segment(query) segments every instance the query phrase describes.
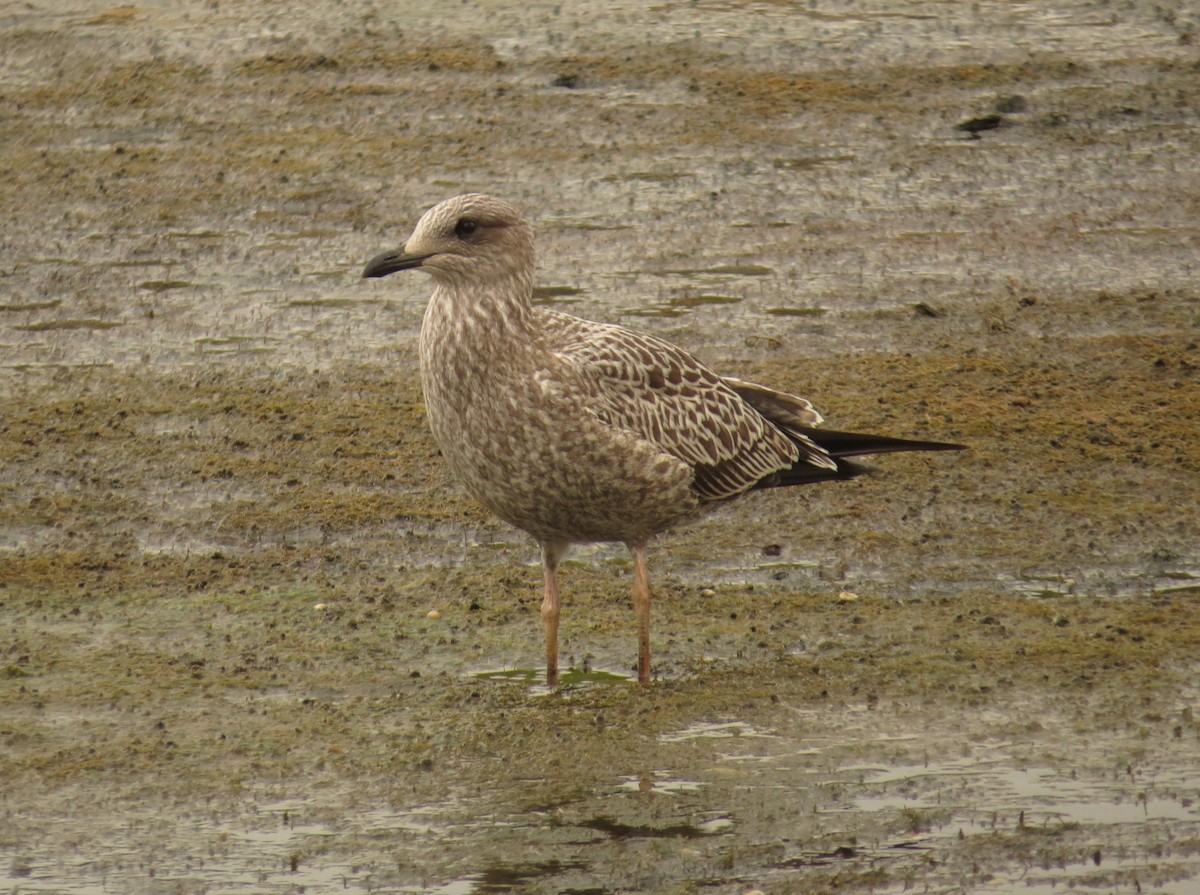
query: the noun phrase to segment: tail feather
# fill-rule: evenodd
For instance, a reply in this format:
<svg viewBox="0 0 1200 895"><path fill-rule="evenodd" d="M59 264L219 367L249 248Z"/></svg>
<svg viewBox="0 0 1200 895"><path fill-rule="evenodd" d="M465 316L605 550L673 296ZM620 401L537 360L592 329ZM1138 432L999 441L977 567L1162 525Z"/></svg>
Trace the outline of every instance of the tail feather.
<svg viewBox="0 0 1200 895"><path fill-rule="evenodd" d="M873 473L872 469L862 464L846 459L838 459L834 470L815 466L802 460L785 469L774 472L760 480L750 490L774 488L830 481L842 481Z"/></svg>
<svg viewBox="0 0 1200 895"><path fill-rule="evenodd" d="M834 480L846 480L870 473L872 468L845 458L893 452L963 450L966 446L950 443L907 439L818 428L822 418L807 400L764 386L731 377L724 377L725 384L793 441L800 450L800 459L790 467L768 475L754 485L755 489L772 488ZM811 461L822 454L834 460L836 468L817 465Z"/></svg>
<svg viewBox="0 0 1200 895"><path fill-rule="evenodd" d="M822 429L804 426L780 427L802 445L806 442L814 444L835 460L837 469L832 470L815 466L802 459L789 468L775 472L759 481L753 488L761 489L850 479L873 472L872 468L847 458L867 455L897 452L963 450L966 446L951 443L904 439L887 436Z"/></svg>

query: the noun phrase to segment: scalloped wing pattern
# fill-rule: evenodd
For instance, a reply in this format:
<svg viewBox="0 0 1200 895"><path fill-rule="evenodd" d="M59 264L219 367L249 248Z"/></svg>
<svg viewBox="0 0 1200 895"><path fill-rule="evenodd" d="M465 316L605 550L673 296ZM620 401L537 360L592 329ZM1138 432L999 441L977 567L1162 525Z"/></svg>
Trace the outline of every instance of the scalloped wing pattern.
<svg viewBox="0 0 1200 895"><path fill-rule="evenodd" d="M696 491L703 500L720 500L745 492L765 478L802 460L823 468L837 468L826 453L801 434L786 433L741 397L725 380L684 351L657 338L610 324L601 324L547 311L545 332L554 344L549 347L573 377L587 384L587 391L593 398L590 409L605 423L631 432L693 467ZM791 399L807 407L807 401Z"/></svg>

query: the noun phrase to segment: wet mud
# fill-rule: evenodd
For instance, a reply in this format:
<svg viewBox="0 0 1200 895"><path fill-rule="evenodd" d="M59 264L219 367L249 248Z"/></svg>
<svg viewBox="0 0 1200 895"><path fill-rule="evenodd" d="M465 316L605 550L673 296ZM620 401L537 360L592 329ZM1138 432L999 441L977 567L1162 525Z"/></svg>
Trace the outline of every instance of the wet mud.
<svg viewBox="0 0 1200 895"><path fill-rule="evenodd" d="M321 2L304 5L197 3L102 8L50 1L0 11L0 586L0 887L12 892L849 893L1193 893L1200 882L1200 478L1199 419L1200 19L1187 4L658 4L387 5ZM879 474L841 485L761 494L657 543L651 561L656 683L637 687L629 559L615 547L578 548L562 566L564 687L541 684L540 573L533 544L484 513L451 482L425 427L414 356L427 279L359 280L366 259L400 243L425 206L467 189L498 193L528 209L540 244L537 302L651 331L692 349L715 368L808 395L834 427L967 442L967 454L879 458Z"/></svg>

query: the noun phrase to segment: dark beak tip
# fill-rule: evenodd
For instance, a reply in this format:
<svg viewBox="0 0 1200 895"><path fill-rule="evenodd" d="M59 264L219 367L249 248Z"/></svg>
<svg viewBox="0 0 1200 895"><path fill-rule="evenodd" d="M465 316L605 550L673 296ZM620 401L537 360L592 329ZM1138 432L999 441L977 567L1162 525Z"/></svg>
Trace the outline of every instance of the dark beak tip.
<svg viewBox="0 0 1200 895"><path fill-rule="evenodd" d="M370 260L362 272L362 278L377 278L386 276L397 271L416 268L421 266L427 255L414 255L406 254L401 250L381 253Z"/></svg>

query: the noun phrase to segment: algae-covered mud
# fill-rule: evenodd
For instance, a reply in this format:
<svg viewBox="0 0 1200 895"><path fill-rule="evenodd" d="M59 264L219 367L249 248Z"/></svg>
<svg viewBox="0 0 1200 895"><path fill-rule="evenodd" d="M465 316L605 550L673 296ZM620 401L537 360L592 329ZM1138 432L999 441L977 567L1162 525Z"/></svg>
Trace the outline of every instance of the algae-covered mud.
<svg viewBox="0 0 1200 895"><path fill-rule="evenodd" d="M883 3L433 4L188 2L107 7L50 1L0 9L0 764L0 889L20 893L814 893L1194 893L1200 885L1200 386L1200 119L1200 17L1189 3ZM636 650L626 554L609 546L577 550L562 569L564 688L541 686L540 573L532 543L484 514L449 479L424 424L413 345L429 283L417 273L363 283L364 261L401 241L426 206L467 189L499 193L529 211L540 246L537 301L651 331L691 348L715 368L807 394L835 427L967 442L967 454L879 458L880 474L843 485L760 494L655 545L654 685L629 681Z"/></svg>

